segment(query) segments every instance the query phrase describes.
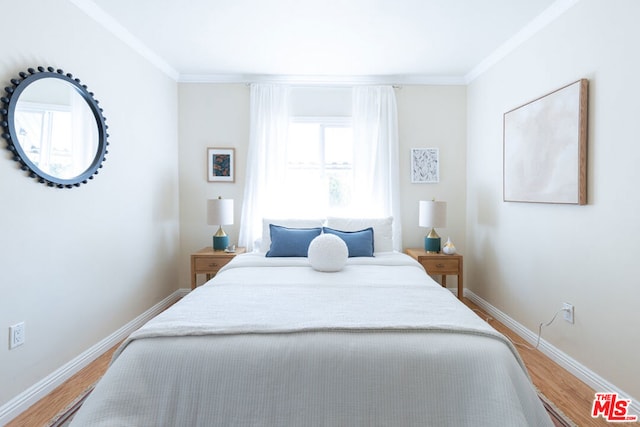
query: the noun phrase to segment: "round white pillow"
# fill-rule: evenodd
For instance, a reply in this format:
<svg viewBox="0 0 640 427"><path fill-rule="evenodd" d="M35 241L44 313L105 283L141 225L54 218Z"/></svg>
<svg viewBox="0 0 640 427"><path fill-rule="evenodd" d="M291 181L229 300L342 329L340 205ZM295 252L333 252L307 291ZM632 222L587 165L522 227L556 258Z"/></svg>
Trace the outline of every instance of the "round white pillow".
<svg viewBox="0 0 640 427"><path fill-rule="evenodd" d="M347 262L348 254L348 248L345 242L337 235L324 233L314 238L311 242L308 249L308 259L313 269L323 272L335 272L341 270Z"/></svg>

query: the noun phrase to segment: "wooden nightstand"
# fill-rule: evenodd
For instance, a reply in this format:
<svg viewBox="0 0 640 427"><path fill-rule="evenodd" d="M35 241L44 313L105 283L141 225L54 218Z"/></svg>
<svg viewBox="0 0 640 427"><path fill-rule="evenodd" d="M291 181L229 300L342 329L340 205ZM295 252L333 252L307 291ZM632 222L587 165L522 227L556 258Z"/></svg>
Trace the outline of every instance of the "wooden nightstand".
<svg viewBox="0 0 640 427"><path fill-rule="evenodd" d="M197 281L197 274L206 274L207 280L210 280L220 269L237 255L245 252L245 248L241 247L236 248L236 251L232 253L223 251L214 251L212 247L209 246L202 249L191 255L191 289L195 289Z"/></svg>
<svg viewBox="0 0 640 427"><path fill-rule="evenodd" d="M446 288L446 275L456 275L458 283L457 288L458 299L462 300L463 296L463 256L460 254L448 255L440 253L428 253L423 249L411 248L404 251L409 255L415 259L424 267L428 274L433 275L441 275L442 279L441 282L442 286Z"/></svg>

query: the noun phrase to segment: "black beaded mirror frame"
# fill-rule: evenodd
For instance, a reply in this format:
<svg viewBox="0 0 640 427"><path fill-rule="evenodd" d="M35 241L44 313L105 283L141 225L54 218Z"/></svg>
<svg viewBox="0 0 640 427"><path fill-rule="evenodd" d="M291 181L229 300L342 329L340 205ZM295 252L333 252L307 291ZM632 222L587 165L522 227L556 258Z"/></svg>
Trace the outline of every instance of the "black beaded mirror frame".
<svg viewBox="0 0 640 427"><path fill-rule="evenodd" d="M97 174L106 158L108 142L107 125L98 102L88 90L86 85L80 83L80 79L74 77L69 73L65 73L60 69L37 67L37 69L30 68L26 72L19 72L19 78L10 79L12 86L5 87L6 96L0 99L3 105L0 109L1 120L0 124L4 129L2 136L7 142L7 148L13 155L13 159L19 163L22 170L27 171L29 176L50 187L65 188L79 187L81 184L85 184ZM43 171L29 159L19 142L15 126L14 116L17 103L21 93L32 83L45 78L52 78L64 80L73 86L88 105L92 112L96 122L98 139L97 150L89 167L82 173L72 178L64 179L53 176Z"/></svg>

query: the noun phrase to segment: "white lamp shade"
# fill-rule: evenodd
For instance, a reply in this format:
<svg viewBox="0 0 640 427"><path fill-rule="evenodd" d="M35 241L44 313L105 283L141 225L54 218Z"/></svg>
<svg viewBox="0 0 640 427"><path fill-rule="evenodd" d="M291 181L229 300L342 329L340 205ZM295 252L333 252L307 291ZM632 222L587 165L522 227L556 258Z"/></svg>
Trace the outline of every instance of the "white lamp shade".
<svg viewBox="0 0 640 427"><path fill-rule="evenodd" d="M442 201L419 201L419 226L424 227L439 228L446 227L446 202Z"/></svg>
<svg viewBox="0 0 640 427"><path fill-rule="evenodd" d="M233 224L234 210L233 199L225 199L220 198L216 199L211 199L207 201L207 223L210 225L224 225Z"/></svg>

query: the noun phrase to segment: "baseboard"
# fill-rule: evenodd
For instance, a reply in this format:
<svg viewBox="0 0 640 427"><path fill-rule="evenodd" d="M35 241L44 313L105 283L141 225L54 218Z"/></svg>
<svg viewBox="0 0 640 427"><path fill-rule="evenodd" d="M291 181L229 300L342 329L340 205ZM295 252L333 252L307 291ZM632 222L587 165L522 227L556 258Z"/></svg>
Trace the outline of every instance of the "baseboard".
<svg viewBox="0 0 640 427"><path fill-rule="evenodd" d="M563 367L577 378L592 388L597 392L607 392L618 393L622 398L631 399L630 413L635 414L640 414L640 401L632 397L628 394L586 367L542 338L541 337L538 349L544 354L559 365ZM500 322L516 333L532 345L535 345L538 335L525 327L468 289L465 289L464 296L470 300Z"/></svg>
<svg viewBox="0 0 640 427"><path fill-rule="evenodd" d="M116 331L29 388L0 407L0 425L5 425L55 389L100 356L123 340L134 331L188 293L189 289L179 289Z"/></svg>

